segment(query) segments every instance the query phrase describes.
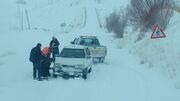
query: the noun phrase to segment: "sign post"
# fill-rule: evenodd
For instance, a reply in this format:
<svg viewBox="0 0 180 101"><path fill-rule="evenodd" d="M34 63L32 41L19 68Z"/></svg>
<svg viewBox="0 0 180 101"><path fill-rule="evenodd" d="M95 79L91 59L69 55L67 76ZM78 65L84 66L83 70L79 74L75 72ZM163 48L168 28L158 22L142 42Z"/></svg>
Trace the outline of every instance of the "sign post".
<svg viewBox="0 0 180 101"><path fill-rule="evenodd" d="M22 31L24 30L24 21L23 23L24 19L23 21L24 17L23 19L24 13L23 9L24 11L24 5L26 5L26 1L24 0L17 0L16 3L18 6L18 14L20 22L20 26Z"/></svg>
<svg viewBox="0 0 180 101"><path fill-rule="evenodd" d="M151 39L157 39L166 38L166 36L162 29L161 28L159 24L155 24L157 25L154 25L153 32L151 36ZM161 44L160 45L160 40L158 40L153 44L157 46L157 48L156 46L157 50L163 50L163 48ZM161 60L168 61L164 59L167 59L165 58L165 54L163 51L161 54L161 52L157 55L159 55Z"/></svg>

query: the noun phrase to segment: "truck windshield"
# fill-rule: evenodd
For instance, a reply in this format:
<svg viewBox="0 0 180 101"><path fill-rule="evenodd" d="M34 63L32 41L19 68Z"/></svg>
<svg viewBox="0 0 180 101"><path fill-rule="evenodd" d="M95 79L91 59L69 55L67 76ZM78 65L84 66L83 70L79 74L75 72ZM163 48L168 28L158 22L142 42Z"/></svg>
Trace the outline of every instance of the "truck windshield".
<svg viewBox="0 0 180 101"><path fill-rule="evenodd" d="M81 39L79 44L81 45L90 46L96 46L100 45L99 41L97 40L99 39L93 38L83 38Z"/></svg>
<svg viewBox="0 0 180 101"><path fill-rule="evenodd" d="M85 54L83 49L73 49L69 48L65 48L61 51L60 56L60 57L71 58L85 58Z"/></svg>

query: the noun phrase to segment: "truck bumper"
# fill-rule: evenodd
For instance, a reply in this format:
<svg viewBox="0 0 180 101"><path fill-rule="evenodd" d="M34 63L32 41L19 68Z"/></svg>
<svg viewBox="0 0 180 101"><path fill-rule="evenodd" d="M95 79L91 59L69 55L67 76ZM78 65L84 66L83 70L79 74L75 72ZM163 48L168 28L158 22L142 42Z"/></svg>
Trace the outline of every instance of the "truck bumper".
<svg viewBox="0 0 180 101"><path fill-rule="evenodd" d="M79 77L83 75L83 68L82 70L78 69L65 69L65 70L57 68L54 68L53 73L53 75L60 76L65 77L63 76L75 77Z"/></svg>

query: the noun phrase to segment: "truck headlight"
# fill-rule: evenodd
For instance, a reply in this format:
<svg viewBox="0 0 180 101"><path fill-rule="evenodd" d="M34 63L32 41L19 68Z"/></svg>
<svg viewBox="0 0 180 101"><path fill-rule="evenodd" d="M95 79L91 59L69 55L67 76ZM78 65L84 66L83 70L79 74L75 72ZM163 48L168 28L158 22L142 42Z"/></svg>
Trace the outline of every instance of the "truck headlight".
<svg viewBox="0 0 180 101"><path fill-rule="evenodd" d="M54 63L54 67L58 67L60 65L58 63Z"/></svg>
<svg viewBox="0 0 180 101"><path fill-rule="evenodd" d="M63 66L59 63L54 63L54 67L56 68L57 67L61 67Z"/></svg>

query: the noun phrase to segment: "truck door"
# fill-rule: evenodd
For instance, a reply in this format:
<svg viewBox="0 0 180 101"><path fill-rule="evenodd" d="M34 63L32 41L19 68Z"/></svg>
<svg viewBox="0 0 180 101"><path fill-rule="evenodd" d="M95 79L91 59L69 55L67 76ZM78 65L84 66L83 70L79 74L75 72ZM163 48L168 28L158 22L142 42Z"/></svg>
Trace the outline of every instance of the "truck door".
<svg viewBox="0 0 180 101"><path fill-rule="evenodd" d="M91 65L92 64L92 60L89 49L87 48L85 49L86 53L86 62L87 66Z"/></svg>

